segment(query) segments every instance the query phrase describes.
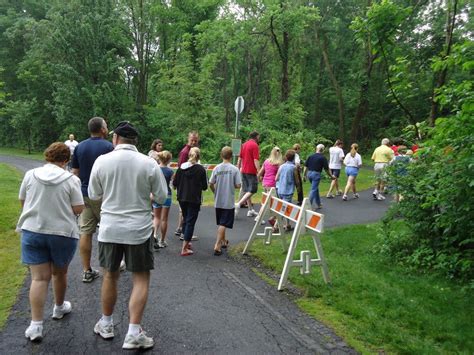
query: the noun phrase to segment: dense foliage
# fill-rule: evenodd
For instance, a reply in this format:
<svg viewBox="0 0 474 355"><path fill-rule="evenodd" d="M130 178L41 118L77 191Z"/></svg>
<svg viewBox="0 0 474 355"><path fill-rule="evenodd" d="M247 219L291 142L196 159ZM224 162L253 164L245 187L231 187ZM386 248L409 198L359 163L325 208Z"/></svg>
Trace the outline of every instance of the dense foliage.
<svg viewBox="0 0 474 355"><path fill-rule="evenodd" d="M277 0L170 0L81 0L59 1L29 0L0 0L0 144L4 145L42 149L53 140L64 140L71 131L81 140L87 137L86 122L93 115L104 116L112 126L122 119L130 119L139 126L143 151L158 136L175 155L182 144L189 129L201 131L204 158L215 160L222 145L229 143L234 131L234 99L241 94L246 102L239 136L244 137L252 129L259 129L265 138L264 146L279 143L284 149L297 142L305 145L304 154L309 153L315 140L343 138L368 146L383 136L397 136L403 127L425 121L432 125L441 112L434 95L454 74L449 70L435 70L431 65L433 58L445 57L451 46L472 35L469 2L464 0L424 1L396 0L295 1Z"/></svg>
<svg viewBox="0 0 474 355"><path fill-rule="evenodd" d="M439 92L440 105L453 107L452 116L437 119L436 125L429 134L429 138L425 143L425 147L416 155L415 160L408 165L407 174L400 174L400 168L395 165L391 171L391 185L396 187L403 198L385 218L382 232L383 238L382 250L387 253L408 264L425 269L435 269L449 276L471 281L474 288L474 221L473 217L474 195L474 93L472 80L453 80ZM469 42L454 48L454 52L443 62L435 62L434 66L449 66L456 71L469 73L471 78L474 73L474 46ZM397 231L396 226L404 223L403 232ZM402 222L395 217L403 217Z"/></svg>

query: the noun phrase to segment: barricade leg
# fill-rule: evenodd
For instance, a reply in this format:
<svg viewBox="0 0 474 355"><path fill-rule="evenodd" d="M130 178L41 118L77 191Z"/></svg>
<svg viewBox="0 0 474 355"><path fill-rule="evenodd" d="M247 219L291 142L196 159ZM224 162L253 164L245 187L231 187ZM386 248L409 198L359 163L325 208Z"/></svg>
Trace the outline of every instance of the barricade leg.
<svg viewBox="0 0 474 355"><path fill-rule="evenodd" d="M331 283L327 264L325 258L320 239L318 235L313 235L313 240L318 257L320 261L323 278L326 284L327 283Z"/></svg>

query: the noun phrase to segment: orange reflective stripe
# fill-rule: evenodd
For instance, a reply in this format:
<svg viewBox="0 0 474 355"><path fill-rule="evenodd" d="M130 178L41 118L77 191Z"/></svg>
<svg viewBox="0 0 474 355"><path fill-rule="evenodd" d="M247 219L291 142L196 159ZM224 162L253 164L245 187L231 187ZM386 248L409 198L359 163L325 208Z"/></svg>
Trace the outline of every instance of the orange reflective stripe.
<svg viewBox="0 0 474 355"><path fill-rule="evenodd" d="M266 202L267 196L266 195L262 194L262 205Z"/></svg>
<svg viewBox="0 0 474 355"><path fill-rule="evenodd" d="M290 216L293 209L293 207L288 205L284 213L284 215L288 217Z"/></svg>
<svg viewBox="0 0 474 355"><path fill-rule="evenodd" d="M312 228L316 228L316 227L318 224L321 218L317 215L313 215L310 220L308 224L307 225Z"/></svg>
<svg viewBox="0 0 474 355"><path fill-rule="evenodd" d="M281 201L277 201L276 207L275 210L279 212L281 212L282 207L283 203Z"/></svg>

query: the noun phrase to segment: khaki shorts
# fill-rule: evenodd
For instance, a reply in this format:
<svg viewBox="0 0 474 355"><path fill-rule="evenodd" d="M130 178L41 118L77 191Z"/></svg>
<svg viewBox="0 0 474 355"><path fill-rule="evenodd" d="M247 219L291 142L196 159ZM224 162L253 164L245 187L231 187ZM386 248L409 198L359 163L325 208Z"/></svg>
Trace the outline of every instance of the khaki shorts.
<svg viewBox="0 0 474 355"><path fill-rule="evenodd" d="M120 264L123 258L125 259L126 267L127 271L134 272L145 272L154 269L153 237L150 237L148 240L141 244L135 245L112 243L100 242L98 243L99 249L99 256L100 266L110 272L115 272L119 270Z"/></svg>
<svg viewBox="0 0 474 355"><path fill-rule="evenodd" d="M385 169L388 164L389 163L375 163L374 167L374 171L376 180L386 180L387 176Z"/></svg>
<svg viewBox="0 0 474 355"><path fill-rule="evenodd" d="M85 207L83 211L80 216L79 220L80 234L83 235L92 235L96 230L97 226L100 221L100 217L101 205L102 201L97 201L91 200L87 197L84 196L84 201Z"/></svg>

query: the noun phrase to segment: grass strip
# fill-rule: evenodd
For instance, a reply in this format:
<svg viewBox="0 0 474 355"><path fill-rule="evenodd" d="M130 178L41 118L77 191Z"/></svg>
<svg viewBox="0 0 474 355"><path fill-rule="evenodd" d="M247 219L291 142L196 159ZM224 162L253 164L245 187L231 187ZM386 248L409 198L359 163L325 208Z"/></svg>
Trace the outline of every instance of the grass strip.
<svg viewBox="0 0 474 355"><path fill-rule="evenodd" d="M473 324L474 302L472 291L453 282L431 275L412 272L373 252L377 239L377 224L357 225L327 230L321 239L333 284L327 286L323 281L320 269L316 266L310 275L300 276L298 268L292 268L289 279L305 295L297 300L297 304L307 313L331 327L353 347L363 353L383 352L431 354L436 353L474 353L474 328ZM259 238L251 247L251 255L259 259L263 265L281 274L285 256L278 241L274 241L270 246L264 246ZM311 250L314 258L314 249L310 236L303 236L300 241L294 258L298 258L300 250Z"/></svg>
<svg viewBox="0 0 474 355"><path fill-rule="evenodd" d="M14 148L7 148L1 147L0 150L0 154L4 155L15 156L29 159L38 160L44 160L44 157L43 152L32 152L30 155L27 150L25 150Z"/></svg>
<svg viewBox="0 0 474 355"><path fill-rule="evenodd" d="M15 231L16 223L18 219L20 211L20 204L18 198L19 187L21 183L22 175L16 169L4 164L0 164L0 186L2 186L0 197L0 297L0 330L4 326L11 308L15 302L19 289L23 284L24 278L26 274L26 268L21 264L20 257L20 240L19 236Z"/></svg>

